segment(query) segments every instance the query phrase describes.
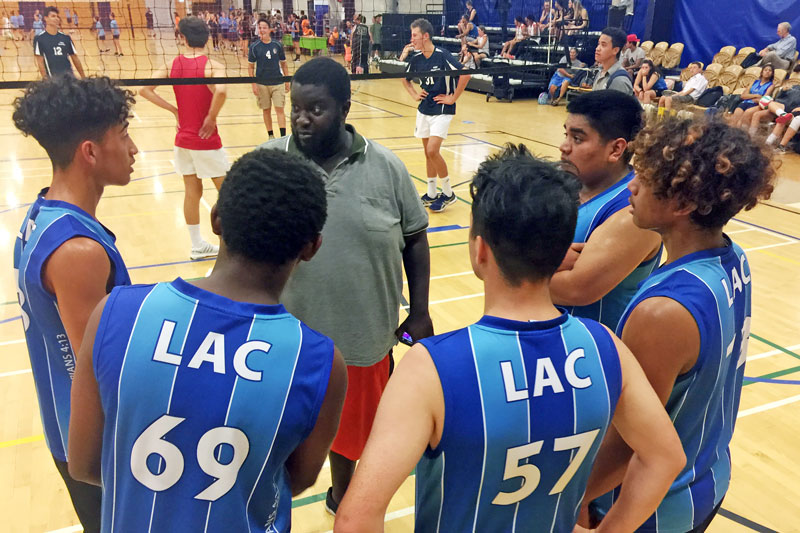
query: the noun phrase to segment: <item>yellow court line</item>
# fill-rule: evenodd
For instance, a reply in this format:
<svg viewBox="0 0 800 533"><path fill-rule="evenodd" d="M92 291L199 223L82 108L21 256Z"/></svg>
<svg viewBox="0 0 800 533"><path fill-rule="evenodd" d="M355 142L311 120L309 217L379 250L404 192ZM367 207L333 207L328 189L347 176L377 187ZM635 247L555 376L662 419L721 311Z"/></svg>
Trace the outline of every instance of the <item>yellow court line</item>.
<svg viewBox="0 0 800 533"><path fill-rule="evenodd" d="M763 249L758 250L753 250L753 251L767 255L777 259L796 265L800 266L800 261L795 260Z"/></svg>
<svg viewBox="0 0 800 533"><path fill-rule="evenodd" d="M44 435L42 434L32 436L18 439L0 442L0 448L5 448L39 441L44 440Z"/></svg>

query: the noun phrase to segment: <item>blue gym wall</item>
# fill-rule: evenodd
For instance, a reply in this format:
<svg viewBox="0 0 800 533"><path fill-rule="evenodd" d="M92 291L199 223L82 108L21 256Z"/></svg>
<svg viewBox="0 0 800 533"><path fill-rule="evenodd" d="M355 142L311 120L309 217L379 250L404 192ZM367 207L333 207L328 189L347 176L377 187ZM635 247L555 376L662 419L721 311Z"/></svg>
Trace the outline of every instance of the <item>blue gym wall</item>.
<svg viewBox="0 0 800 533"><path fill-rule="evenodd" d="M722 3L718 0L676 0L676 9L671 42L684 42L685 48L682 56L681 67L694 60L703 61L706 65L723 46L732 45L738 49L747 46L752 46L758 50L778 40L776 30L778 23L786 21L792 24L794 36L800 36L800 0L726 0Z"/></svg>

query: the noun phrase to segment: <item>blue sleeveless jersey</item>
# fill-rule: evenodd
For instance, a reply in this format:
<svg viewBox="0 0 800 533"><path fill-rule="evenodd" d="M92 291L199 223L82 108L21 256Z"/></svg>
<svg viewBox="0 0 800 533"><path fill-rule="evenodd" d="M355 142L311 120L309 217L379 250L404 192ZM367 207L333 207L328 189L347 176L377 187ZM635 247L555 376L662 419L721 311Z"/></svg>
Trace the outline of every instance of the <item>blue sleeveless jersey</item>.
<svg viewBox="0 0 800 533"><path fill-rule="evenodd" d="M445 417L441 441L436 449L427 449L416 468L416 532L507 532L572 532L594 458L613 416L621 387L621 373L617 350L610 334L598 323L565 314L550 321L526 323L485 316L478 323L463 329L419 341L427 348L439 374L445 405Z"/></svg>
<svg viewBox="0 0 800 533"><path fill-rule="evenodd" d="M661 268L645 281L622 317L617 331L620 335L631 312L642 300L654 297L665 297L677 301L692 314L700 333L700 353L696 364L687 374L680 375L665 406L682 441L688 464L678 476L655 513L639 530L653 532L686 532L696 527L706 519L728 490L731 473L729 446L734 429L740 399L751 319L751 276L746 256L739 246L729 242L729 246L693 253ZM608 495L598 500L601 514L606 511L612 499Z"/></svg>
<svg viewBox="0 0 800 533"><path fill-rule="evenodd" d="M302 324L280 305L258 305L235 302L177 279L170 283L114 289L109 297L98 328L94 349L94 366L105 416L102 455L103 506L102 525L103 532L144 531L156 532L239 531L285 532L291 529L291 493L285 461L312 430L327 390L334 350L333 341Z"/></svg>
<svg viewBox="0 0 800 533"><path fill-rule="evenodd" d="M598 321L609 327L612 331L616 329L620 317L637 290L639 283L649 276L660 262L661 249L655 256L641 264L609 293L598 301L585 306L575 306L568 309L573 315ZM630 206L629 200L630 192L626 186L635 177L632 171L621 180L611 187L579 206L577 224L573 241L580 243L586 243L594 230L619 211Z"/></svg>
<svg viewBox="0 0 800 533"><path fill-rule="evenodd" d="M115 236L88 213L70 203L44 199L47 188L41 192L27 213L15 243L14 256L14 274L16 279L23 323L47 446L57 460L66 461L70 407L70 394L75 365L75 356L60 316L56 298L42 284L43 267L52 253L67 240L78 237L85 237L96 241L104 247L110 259L113 285L130 285L130 279L123 260L115 246Z"/></svg>

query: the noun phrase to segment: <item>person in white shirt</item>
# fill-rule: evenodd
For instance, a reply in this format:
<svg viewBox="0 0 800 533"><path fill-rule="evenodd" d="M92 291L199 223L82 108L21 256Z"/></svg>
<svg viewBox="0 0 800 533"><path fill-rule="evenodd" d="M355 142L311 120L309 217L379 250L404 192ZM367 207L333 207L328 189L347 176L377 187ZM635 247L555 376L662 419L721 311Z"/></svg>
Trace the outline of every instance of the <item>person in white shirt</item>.
<svg viewBox="0 0 800 533"><path fill-rule="evenodd" d="M691 62L688 68L692 76L684 85L683 90L679 92L671 91L664 91L663 95L660 97L658 115L660 117L676 103L683 104L693 104L697 99L708 87L708 80L702 75L702 65L698 62Z"/></svg>
<svg viewBox="0 0 800 533"><path fill-rule="evenodd" d="M523 17L518 15L515 19L515 26L516 28L515 37L511 40L504 43L500 56L505 57L508 55L513 55L516 50L517 45L522 41L528 37L528 30Z"/></svg>
<svg viewBox="0 0 800 533"><path fill-rule="evenodd" d="M638 46L639 40L637 34L631 34L627 36L627 42L621 56L622 66L633 75L641 66L646 57L645 50Z"/></svg>

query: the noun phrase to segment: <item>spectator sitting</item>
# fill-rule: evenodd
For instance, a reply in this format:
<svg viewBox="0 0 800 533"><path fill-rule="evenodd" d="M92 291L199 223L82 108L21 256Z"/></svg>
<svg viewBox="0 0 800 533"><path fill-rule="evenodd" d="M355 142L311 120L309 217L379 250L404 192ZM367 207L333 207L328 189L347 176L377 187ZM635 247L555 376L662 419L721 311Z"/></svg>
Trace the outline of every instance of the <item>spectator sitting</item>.
<svg viewBox="0 0 800 533"><path fill-rule="evenodd" d="M476 64L474 58L468 47L467 43L462 43L460 52L457 58L462 65L464 69L476 69Z"/></svg>
<svg viewBox="0 0 800 533"><path fill-rule="evenodd" d="M338 52L337 47L340 37L339 31L338 27L334 26L330 34L328 39L329 51L332 55Z"/></svg>
<svg viewBox="0 0 800 533"><path fill-rule="evenodd" d="M519 43L528 37L528 32L523 17L517 16L515 20L516 33L514 38L504 43L501 52L501 57L509 57L513 59L513 55Z"/></svg>
<svg viewBox="0 0 800 533"><path fill-rule="evenodd" d="M627 36L627 42L621 56L622 65L627 71L633 75L639 69L646 57L646 53L642 48L638 46L639 40L636 34L631 34Z"/></svg>
<svg viewBox="0 0 800 533"><path fill-rule="evenodd" d="M466 11L465 15L469 23L471 23L474 28L478 28L479 22L477 12L473 5L473 0L467 0L465 4L466 6Z"/></svg>
<svg viewBox="0 0 800 533"><path fill-rule="evenodd" d="M582 4L581 0L570 0L570 7L572 11L572 15L570 20L565 20L566 24L563 28L565 31L566 35L573 35L588 28L589 20L588 11Z"/></svg>
<svg viewBox="0 0 800 533"><path fill-rule="evenodd" d="M666 111L670 110L674 104L694 104L699 96L705 91L708 86L708 81L702 73L702 65L698 62L691 62L688 68L692 76L683 86L683 90L679 92L673 91L664 91L659 101L658 117L662 117Z"/></svg>
<svg viewBox="0 0 800 533"><path fill-rule="evenodd" d="M456 37L462 40L462 43L466 42L466 38L476 38L478 35L477 30L474 26L468 19L466 15L463 15L460 20L457 26L459 34Z"/></svg>
<svg viewBox="0 0 800 533"><path fill-rule="evenodd" d="M651 60L648 59L643 61L635 80L633 87L634 94L642 104L650 104L653 99L661 96L663 91L667 89L666 83L658 69Z"/></svg>
<svg viewBox="0 0 800 533"><path fill-rule="evenodd" d="M569 49L569 63L564 55L559 62L563 66L559 66L550 81L548 89L550 98L551 105L557 106L565 95L572 79L579 68L584 68L585 64L577 59L577 51L574 47ZM572 68L567 68L567 64L571 64ZM557 90L560 93L556 96Z"/></svg>
<svg viewBox="0 0 800 533"><path fill-rule="evenodd" d="M548 0L544 0L542 10L539 21L534 23L533 29L529 28L531 35L538 36L542 34L549 26L554 13L551 9L551 2Z"/></svg>
<svg viewBox="0 0 800 533"><path fill-rule="evenodd" d="M780 153L786 153L788 145L797 133L800 128L800 107L795 107L791 112L786 115L792 115L787 128L787 122L777 122L772 132L767 138L766 144L772 145L780 138L782 139L777 147L776 145L776 151Z"/></svg>
<svg viewBox="0 0 800 533"><path fill-rule="evenodd" d="M484 26L478 26L478 35L476 39L468 40L466 44L472 56L476 68L480 67L481 60L487 58L490 52L488 35L486 34Z"/></svg>
<svg viewBox="0 0 800 533"><path fill-rule="evenodd" d="M782 124L792 120L792 113L787 113L785 109L794 109L800 107L800 85L795 85L786 90L782 91L773 101L768 98L762 98L758 105L745 111L740 122L742 128L749 128L750 135L755 135L758 131L760 124L772 120L775 116L775 123Z"/></svg>
<svg viewBox="0 0 800 533"><path fill-rule="evenodd" d="M790 34L791 30L791 26L789 22L781 22L777 28L777 33L780 38L779 41L769 45L760 51L759 54L762 58L760 65L772 64L775 68L788 69L794 59L797 46L796 38Z"/></svg>
<svg viewBox="0 0 800 533"><path fill-rule="evenodd" d="M774 68L770 63L762 67L759 78L754 81L749 90L741 95L741 103L733 110L732 124L740 127L745 111L756 106L761 99L765 96L771 96L774 89Z"/></svg>
<svg viewBox="0 0 800 533"><path fill-rule="evenodd" d="M619 58L626 41L626 35L620 28L608 27L602 31L595 52L595 59L601 69L593 83L593 90L613 89L633 96L632 80L629 73L623 69Z"/></svg>
<svg viewBox="0 0 800 533"><path fill-rule="evenodd" d="M311 37L315 36L315 33L311 25L310 21L306 18L302 21L301 25L302 31L303 36L311 36Z"/></svg>

